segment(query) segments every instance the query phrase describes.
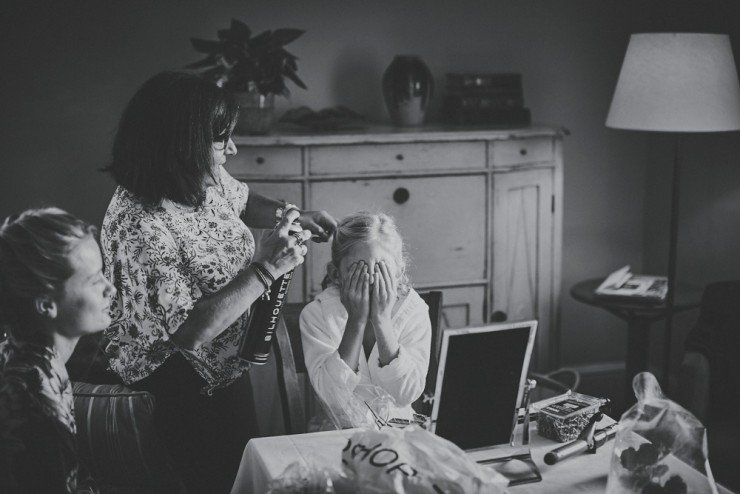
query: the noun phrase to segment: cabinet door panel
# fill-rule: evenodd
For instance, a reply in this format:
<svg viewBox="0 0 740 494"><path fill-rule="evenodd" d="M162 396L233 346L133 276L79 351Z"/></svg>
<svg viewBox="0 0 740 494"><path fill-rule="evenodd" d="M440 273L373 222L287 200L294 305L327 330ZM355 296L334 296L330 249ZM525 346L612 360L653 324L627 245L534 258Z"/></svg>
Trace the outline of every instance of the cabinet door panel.
<svg viewBox="0 0 740 494"><path fill-rule="evenodd" d="M325 209L339 219L353 212L362 210L381 211L394 217L405 242L410 258L409 267L412 283L441 284L451 281L478 280L486 277L485 268L485 177L480 175L449 177L380 179L317 182L310 185L312 209ZM325 273L325 267L330 258L329 248L313 247L309 253L311 275L310 282L311 292L316 293Z"/></svg>
<svg viewBox="0 0 740 494"><path fill-rule="evenodd" d="M493 289L491 310L505 313L508 321L535 319L539 321L536 348L536 360L538 368L547 368L549 361L549 332L553 317L552 295L553 291L553 256L552 172L551 168L495 174L493 180Z"/></svg>
<svg viewBox="0 0 740 494"><path fill-rule="evenodd" d="M255 192L267 197L277 199L282 199L302 207L303 203L302 184L298 182L265 182L249 181L250 192ZM288 302L302 302L304 299L304 294L305 264L296 269L295 274L288 292ZM259 249L259 241L264 230L251 228Z"/></svg>

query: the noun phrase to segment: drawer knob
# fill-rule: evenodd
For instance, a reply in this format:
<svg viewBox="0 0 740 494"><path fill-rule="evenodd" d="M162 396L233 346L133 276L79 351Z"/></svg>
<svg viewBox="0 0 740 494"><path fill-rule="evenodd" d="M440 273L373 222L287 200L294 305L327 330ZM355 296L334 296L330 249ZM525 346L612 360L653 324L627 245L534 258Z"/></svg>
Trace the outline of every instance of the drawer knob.
<svg viewBox="0 0 740 494"><path fill-rule="evenodd" d="M505 322L507 319L507 315L505 312L501 311L494 311L491 315L491 322Z"/></svg>
<svg viewBox="0 0 740 494"><path fill-rule="evenodd" d="M405 160L404 159L404 158L403 154L400 154L400 153L396 155L396 160L401 161Z"/></svg>
<svg viewBox="0 0 740 494"><path fill-rule="evenodd" d="M400 187L394 191L393 196L393 200L398 204L403 204L409 200L410 196L410 192L405 187Z"/></svg>
<svg viewBox="0 0 740 494"><path fill-rule="evenodd" d="M256 158L256 163L262 165L260 164L264 164L265 160L263 157L260 156Z"/></svg>
<svg viewBox="0 0 740 494"><path fill-rule="evenodd" d="M521 149L520 150L520 155L525 156L527 155L527 149L523 148Z"/></svg>

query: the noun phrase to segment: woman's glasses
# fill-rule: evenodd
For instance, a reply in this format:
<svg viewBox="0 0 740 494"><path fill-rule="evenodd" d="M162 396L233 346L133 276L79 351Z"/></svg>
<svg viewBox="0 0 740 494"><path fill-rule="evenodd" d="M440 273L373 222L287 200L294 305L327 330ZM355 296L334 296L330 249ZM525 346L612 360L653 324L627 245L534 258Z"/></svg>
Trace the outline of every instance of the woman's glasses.
<svg viewBox="0 0 740 494"><path fill-rule="evenodd" d="M228 142L231 138L231 133L229 132L215 136L214 139L213 145L216 150L220 151L226 148Z"/></svg>

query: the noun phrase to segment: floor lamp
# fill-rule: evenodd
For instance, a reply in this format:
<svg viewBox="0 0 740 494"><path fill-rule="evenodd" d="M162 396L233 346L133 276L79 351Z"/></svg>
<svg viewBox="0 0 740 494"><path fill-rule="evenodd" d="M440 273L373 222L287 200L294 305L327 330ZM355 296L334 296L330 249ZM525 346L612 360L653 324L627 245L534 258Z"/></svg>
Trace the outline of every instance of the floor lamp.
<svg viewBox="0 0 740 494"><path fill-rule="evenodd" d="M664 386L668 385L672 320L676 280L680 168L681 164L680 142L682 133L703 133L740 130L740 86L728 35L699 33L643 33L631 35L606 122L607 127L619 129L673 133L674 149L671 197L668 269L668 291L666 301L666 316L664 354Z"/></svg>

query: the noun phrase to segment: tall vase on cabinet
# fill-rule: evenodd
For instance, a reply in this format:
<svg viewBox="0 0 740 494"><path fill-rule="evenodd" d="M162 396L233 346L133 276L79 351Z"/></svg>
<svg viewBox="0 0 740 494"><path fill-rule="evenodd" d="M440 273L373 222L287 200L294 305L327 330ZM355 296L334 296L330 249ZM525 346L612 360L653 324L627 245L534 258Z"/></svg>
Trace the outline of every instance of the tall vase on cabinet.
<svg viewBox="0 0 740 494"><path fill-rule="evenodd" d="M384 73L382 79L382 85L385 102L393 124L397 126L418 126L423 124L428 106L433 93L434 82L430 71L420 57L412 55L397 55L393 60Z"/></svg>

